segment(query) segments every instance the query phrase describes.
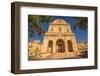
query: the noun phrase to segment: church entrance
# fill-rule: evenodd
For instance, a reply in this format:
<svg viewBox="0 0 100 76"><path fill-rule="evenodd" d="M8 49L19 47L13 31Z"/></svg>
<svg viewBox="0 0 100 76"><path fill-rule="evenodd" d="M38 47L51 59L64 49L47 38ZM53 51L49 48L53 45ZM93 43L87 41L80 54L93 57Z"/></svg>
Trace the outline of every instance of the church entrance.
<svg viewBox="0 0 100 76"><path fill-rule="evenodd" d="M56 51L59 52L65 52L65 45L63 40L59 39L58 41L57 39L56 46Z"/></svg>
<svg viewBox="0 0 100 76"><path fill-rule="evenodd" d="M67 42L68 46L68 50L69 52L73 52L73 50L72 41L68 40Z"/></svg>
<svg viewBox="0 0 100 76"><path fill-rule="evenodd" d="M51 39L48 43L48 52L53 52L53 41Z"/></svg>

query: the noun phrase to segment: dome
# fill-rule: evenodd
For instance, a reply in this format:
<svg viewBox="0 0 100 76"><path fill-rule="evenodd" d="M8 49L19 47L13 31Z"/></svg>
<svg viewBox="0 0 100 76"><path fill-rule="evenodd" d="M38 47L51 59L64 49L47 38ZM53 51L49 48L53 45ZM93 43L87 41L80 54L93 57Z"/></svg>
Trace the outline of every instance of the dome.
<svg viewBox="0 0 100 76"><path fill-rule="evenodd" d="M51 24L50 22L49 30L47 31L52 32L62 32L60 33L65 32L71 32L70 24L68 23L63 19L55 19Z"/></svg>
<svg viewBox="0 0 100 76"><path fill-rule="evenodd" d="M55 25L55 24L59 25L63 25L61 24L65 25L69 24L63 19L56 19L51 23L49 24L51 25Z"/></svg>

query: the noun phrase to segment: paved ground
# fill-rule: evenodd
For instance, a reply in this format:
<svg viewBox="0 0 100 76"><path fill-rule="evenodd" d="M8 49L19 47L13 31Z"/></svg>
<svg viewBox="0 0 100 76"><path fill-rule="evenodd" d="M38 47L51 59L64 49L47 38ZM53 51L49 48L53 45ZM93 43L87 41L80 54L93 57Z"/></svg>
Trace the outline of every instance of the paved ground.
<svg viewBox="0 0 100 76"><path fill-rule="evenodd" d="M80 52L76 54L77 53L70 52L72 53L55 53L49 54L51 53L42 54L36 57L30 57L29 60L50 60L54 59L52 60L57 59L73 59L82 58L86 58L87 56L86 57L87 53L88 52L83 53L85 52Z"/></svg>

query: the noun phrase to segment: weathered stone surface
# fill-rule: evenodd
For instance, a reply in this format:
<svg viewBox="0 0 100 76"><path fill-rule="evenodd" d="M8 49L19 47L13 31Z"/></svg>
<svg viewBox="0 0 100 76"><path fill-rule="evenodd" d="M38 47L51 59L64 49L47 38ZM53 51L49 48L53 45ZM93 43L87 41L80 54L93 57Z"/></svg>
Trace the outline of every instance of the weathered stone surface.
<svg viewBox="0 0 100 76"><path fill-rule="evenodd" d="M40 44L38 40L37 42L36 40L32 42L29 42L29 56L32 56L34 61L34 59L40 60L38 59L55 59L70 58L80 58L81 53L82 55L81 51L82 53L82 48L85 49L86 49L85 51L87 51L87 45L87 44L78 43L76 42L76 38L74 32L72 32L70 24L65 21L66 20L61 19L57 19L55 20L51 23L49 25L48 31L46 32L44 37L43 44ZM32 58L31 59L32 61Z"/></svg>

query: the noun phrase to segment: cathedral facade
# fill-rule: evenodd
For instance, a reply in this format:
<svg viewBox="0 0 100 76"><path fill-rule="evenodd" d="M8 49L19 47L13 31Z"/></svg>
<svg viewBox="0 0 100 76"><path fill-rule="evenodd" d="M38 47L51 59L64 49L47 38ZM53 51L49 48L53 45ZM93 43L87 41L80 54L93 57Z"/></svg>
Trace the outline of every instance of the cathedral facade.
<svg viewBox="0 0 100 76"><path fill-rule="evenodd" d="M62 19L57 19L55 20L51 23L49 24L49 28L47 32L45 34L43 44L44 48L43 46L44 51L54 53L62 53L67 52L65 53L71 52L78 51L77 46L76 39L74 34L71 30L70 24L66 23L67 22Z"/></svg>
<svg viewBox="0 0 100 76"><path fill-rule="evenodd" d="M48 31L46 32L44 36L43 43L41 44L41 48L39 42L38 41L37 45L39 44L39 48L38 46L34 48L37 48L34 50L31 49L31 52L29 49L29 54L32 58L33 56L33 59L37 58L38 59L53 59L68 58L72 58L77 57L79 52L77 44L76 39L74 32L72 32L71 27L72 26L63 19L57 19L55 20L51 23L49 25ZM34 52L34 57L32 53Z"/></svg>

